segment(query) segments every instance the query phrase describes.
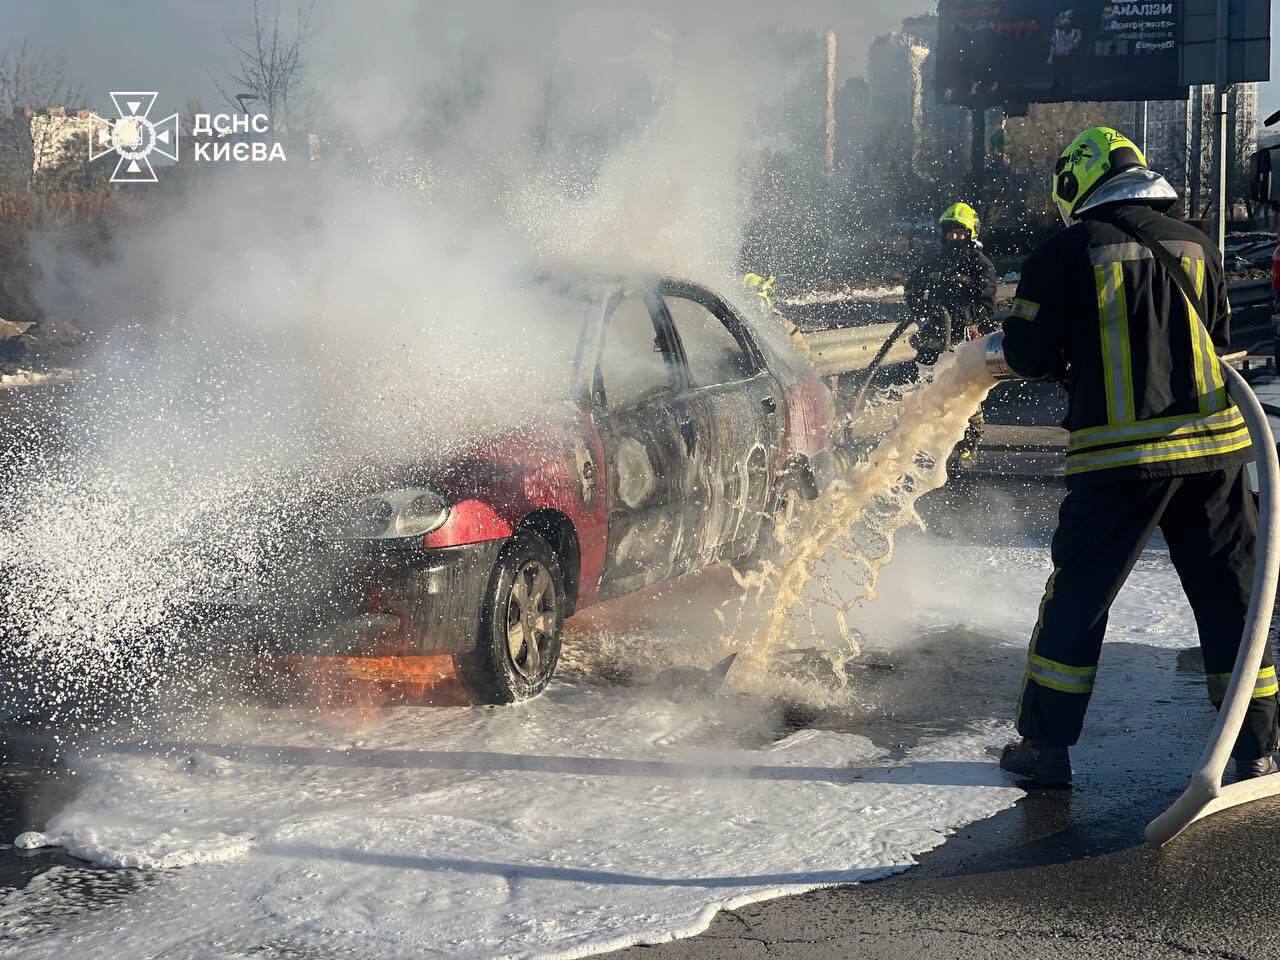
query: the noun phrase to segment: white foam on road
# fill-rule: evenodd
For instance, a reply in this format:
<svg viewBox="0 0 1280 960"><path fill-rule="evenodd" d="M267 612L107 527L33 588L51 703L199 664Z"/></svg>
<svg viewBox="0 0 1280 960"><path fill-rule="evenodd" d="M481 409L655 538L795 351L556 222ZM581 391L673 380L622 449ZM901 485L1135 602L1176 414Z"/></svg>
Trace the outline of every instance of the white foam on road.
<svg viewBox="0 0 1280 960"><path fill-rule="evenodd" d="M857 623L870 639L891 642L926 630L959 627L1025 646L1036 621L1044 588L1053 566L1047 546L999 546L935 540L927 536L905 537L894 562L884 568L876 600L863 606ZM1197 645L1197 631L1193 615L1167 552L1157 540L1139 559L1111 609L1106 637L1109 642L1131 642L1166 648L1183 648Z"/></svg>
<svg viewBox="0 0 1280 960"><path fill-rule="evenodd" d="M905 288L901 285L864 288L856 288L844 287L838 290L814 290L790 299L780 299L780 304L788 306L803 306L840 303L852 301L877 301L903 297Z"/></svg>
<svg viewBox="0 0 1280 960"><path fill-rule="evenodd" d="M648 692L559 686L538 700L512 708L401 709L384 712L353 734L278 712L245 717L217 743L187 743L165 755L119 752L80 762L80 796L48 822L45 839L99 865L182 867L109 909L60 918L55 928L8 947L26 958L65 956L236 956L264 944L315 948L321 955L506 957L581 955L630 944L688 936L705 928L715 910L830 884L875 878L906 867L959 826L1006 808L1022 794L999 774L990 751L1009 731L998 723L924 743L895 760L863 737L808 730L761 749L743 749L697 731L718 729L724 705L668 703ZM22 910L19 892L6 911Z"/></svg>
<svg viewBox="0 0 1280 960"><path fill-rule="evenodd" d="M258 711L168 750L107 753L77 762L78 797L49 820L44 836L23 841L59 844L95 864L162 868L150 884L100 910L69 910L26 939L0 939L0 952L27 958L78 956L241 956L263 945L367 958L577 956L628 944L684 937L704 929L715 910L835 883L871 879L904 868L959 827L1008 807L1021 795L997 771L992 752L1011 731L994 719L892 756L860 736L810 730L755 750L735 745L735 733L751 724L738 697L676 705L651 691L560 684L538 700L511 708L398 709L346 726L304 714ZM1051 564L1044 546L996 547L908 537L858 623L872 640L957 626L1025 645ZM1169 648L1195 644L1195 625L1166 552L1146 552L1114 606L1107 638ZM0 929L21 929L20 917L50 897L35 883L0 906Z"/></svg>

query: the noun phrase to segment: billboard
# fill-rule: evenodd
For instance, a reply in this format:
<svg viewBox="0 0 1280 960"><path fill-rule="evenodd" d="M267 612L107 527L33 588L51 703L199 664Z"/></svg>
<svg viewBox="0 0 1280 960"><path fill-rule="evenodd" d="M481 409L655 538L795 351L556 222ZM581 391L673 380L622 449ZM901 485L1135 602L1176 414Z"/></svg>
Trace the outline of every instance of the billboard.
<svg viewBox="0 0 1280 960"><path fill-rule="evenodd" d="M1103 100L1145 100L1186 99L1187 89L1179 83L1179 48L1182 0L1135 0L1131 2L1104 2L1100 0L940 0L936 76L939 101L981 108L1009 103Z"/></svg>

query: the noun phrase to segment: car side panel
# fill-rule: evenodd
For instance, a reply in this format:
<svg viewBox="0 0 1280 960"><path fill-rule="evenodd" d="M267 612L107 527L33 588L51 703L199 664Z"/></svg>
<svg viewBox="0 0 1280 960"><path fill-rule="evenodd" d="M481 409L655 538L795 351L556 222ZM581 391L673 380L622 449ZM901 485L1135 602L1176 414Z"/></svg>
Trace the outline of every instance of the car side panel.
<svg viewBox="0 0 1280 960"><path fill-rule="evenodd" d="M693 569L748 553L754 545L766 505L771 481L771 466L779 445L783 412L782 392L768 375L760 374L745 381L689 391L680 399L696 429L697 439L695 450L697 486L700 492L691 505L699 512L692 520L697 534L685 558L684 569Z"/></svg>
<svg viewBox="0 0 1280 960"><path fill-rule="evenodd" d="M598 422L605 452L608 511L608 548L600 586L601 598L616 596L648 586L670 577L675 572L685 544L683 522L686 493L694 481L686 448L690 441L677 421L670 396L624 411L601 415Z"/></svg>
<svg viewBox="0 0 1280 960"><path fill-rule="evenodd" d="M604 450L599 433L585 412L573 411L571 424L545 428L498 441L468 460L465 468L450 470L437 483L453 502L479 501L492 512L490 522L459 527L458 536L445 541L433 533L426 538L430 547L442 547L488 539L505 538L536 512L549 510L564 515L573 526L579 548L578 606L594 603L606 549L607 505L604 487Z"/></svg>

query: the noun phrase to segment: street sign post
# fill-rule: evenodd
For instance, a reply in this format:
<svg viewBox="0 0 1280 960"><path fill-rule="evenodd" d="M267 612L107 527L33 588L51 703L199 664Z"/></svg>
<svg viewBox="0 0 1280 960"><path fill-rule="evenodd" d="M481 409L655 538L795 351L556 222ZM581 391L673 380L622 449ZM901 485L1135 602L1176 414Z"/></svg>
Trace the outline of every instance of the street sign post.
<svg viewBox="0 0 1280 960"><path fill-rule="evenodd" d="M1219 249L1224 245L1228 214L1226 193L1227 175L1226 150L1228 139L1228 86L1233 83L1269 80L1270 40L1270 0L1183 0L1183 29L1180 60L1180 79L1187 84L1212 84L1215 116L1213 155L1214 224ZM1200 129L1197 125L1195 142L1199 140Z"/></svg>

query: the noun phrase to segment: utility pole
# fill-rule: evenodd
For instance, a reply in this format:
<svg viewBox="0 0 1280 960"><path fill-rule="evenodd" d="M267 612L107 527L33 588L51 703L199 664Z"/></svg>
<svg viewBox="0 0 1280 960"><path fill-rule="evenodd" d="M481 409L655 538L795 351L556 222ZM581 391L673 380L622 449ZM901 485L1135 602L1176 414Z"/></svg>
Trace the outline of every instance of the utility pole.
<svg viewBox="0 0 1280 960"><path fill-rule="evenodd" d="M1227 205L1226 189L1227 183L1227 166L1225 153L1227 140L1227 90L1229 63L1229 0L1217 0L1217 15L1216 64L1214 94L1216 121L1214 129L1214 155L1215 225L1216 241L1220 251L1225 252Z"/></svg>
<svg viewBox="0 0 1280 960"><path fill-rule="evenodd" d="M986 110L982 107L976 107L971 109L972 119L971 164L974 189L973 204L980 209L985 186L986 116Z"/></svg>
<svg viewBox="0 0 1280 960"><path fill-rule="evenodd" d="M1193 98L1191 128L1188 132L1188 141L1189 191L1188 216L1193 219L1199 217L1201 208L1203 160L1203 89L1199 84L1191 88Z"/></svg>
<svg viewBox="0 0 1280 960"><path fill-rule="evenodd" d="M835 104L837 53L837 38L834 31L828 31L826 35L826 141L825 162L826 174L829 179L833 177L835 165L836 116Z"/></svg>

